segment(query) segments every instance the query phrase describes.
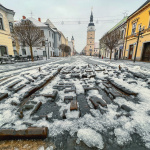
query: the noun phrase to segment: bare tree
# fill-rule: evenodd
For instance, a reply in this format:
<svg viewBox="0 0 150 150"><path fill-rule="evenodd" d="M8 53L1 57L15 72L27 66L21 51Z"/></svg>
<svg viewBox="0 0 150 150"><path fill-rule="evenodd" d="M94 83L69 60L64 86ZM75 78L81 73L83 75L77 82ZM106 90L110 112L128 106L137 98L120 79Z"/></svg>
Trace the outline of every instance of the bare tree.
<svg viewBox="0 0 150 150"><path fill-rule="evenodd" d="M60 48L63 52L63 56L64 58L64 53L66 53L66 55L69 55L71 51L71 49L68 45L62 44L59 46L59 50Z"/></svg>
<svg viewBox="0 0 150 150"><path fill-rule="evenodd" d="M66 45L64 50L67 55L69 55L71 52L71 48L70 47Z"/></svg>
<svg viewBox="0 0 150 150"><path fill-rule="evenodd" d="M118 30L114 30L114 31L107 33L102 37L101 42L107 46L110 50L110 59L111 61L112 51L116 46L117 46L120 39L120 31Z"/></svg>
<svg viewBox="0 0 150 150"><path fill-rule="evenodd" d="M63 53L63 58L64 56L64 52L66 45L65 44L61 44L59 47L59 49L61 49Z"/></svg>
<svg viewBox="0 0 150 150"><path fill-rule="evenodd" d="M35 47L39 46L40 47L42 42L44 41L45 43L44 38L44 34L40 29L40 28L36 26L29 20L23 20L19 23L15 24L13 34L12 32L12 36L16 38L17 36L17 40L20 42L24 42L25 44L26 45L30 47L31 58L33 62L34 61L33 58L33 54L32 47L37 46Z"/></svg>

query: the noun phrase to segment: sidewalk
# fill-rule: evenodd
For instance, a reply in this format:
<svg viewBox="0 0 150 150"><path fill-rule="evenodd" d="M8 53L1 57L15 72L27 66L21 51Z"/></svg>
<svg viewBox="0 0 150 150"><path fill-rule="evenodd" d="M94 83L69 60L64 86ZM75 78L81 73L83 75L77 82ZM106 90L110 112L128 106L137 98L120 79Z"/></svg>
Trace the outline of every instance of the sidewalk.
<svg viewBox="0 0 150 150"><path fill-rule="evenodd" d="M126 67L133 71L138 72L136 71L148 74L150 74L150 62L145 62L137 61L134 63L133 61L129 60L116 60L112 59L112 60L105 58L101 59L103 58L94 57L90 57L91 60L107 64L109 65L118 67L120 65L122 67Z"/></svg>

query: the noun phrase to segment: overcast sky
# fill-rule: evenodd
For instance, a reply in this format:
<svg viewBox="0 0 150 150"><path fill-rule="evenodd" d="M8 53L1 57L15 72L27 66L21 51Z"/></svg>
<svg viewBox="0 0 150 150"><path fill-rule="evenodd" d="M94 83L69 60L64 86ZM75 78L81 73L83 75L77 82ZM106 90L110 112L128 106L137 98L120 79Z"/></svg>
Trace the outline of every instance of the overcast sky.
<svg viewBox="0 0 150 150"><path fill-rule="evenodd" d="M94 20L95 24L96 32L96 42L110 29L118 22L122 19L123 19L125 11L129 16L132 13L142 5L146 0L0 0L0 3L7 8L15 11L15 20L17 20L21 19L24 14L27 17L31 17L31 10L33 14L34 19L40 17L43 22L48 18L50 19L59 30L63 32L66 37L70 40L72 35L74 36L76 50L79 52L83 49L86 44L87 28L90 17L91 11L91 7L93 7ZM62 26L62 22L64 23ZM78 23L80 22L81 24Z"/></svg>

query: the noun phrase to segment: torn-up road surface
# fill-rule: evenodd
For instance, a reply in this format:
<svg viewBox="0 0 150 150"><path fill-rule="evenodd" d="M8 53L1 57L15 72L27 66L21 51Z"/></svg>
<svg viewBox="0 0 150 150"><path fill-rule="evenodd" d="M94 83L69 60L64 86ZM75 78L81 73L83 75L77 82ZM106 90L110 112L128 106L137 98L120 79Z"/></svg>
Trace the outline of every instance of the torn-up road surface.
<svg viewBox="0 0 150 150"><path fill-rule="evenodd" d="M50 150L54 149L59 150L96 150L100 149L111 150L143 150L150 149L150 75L148 71L144 72L135 71L128 67L116 66L94 61L89 61L88 57L79 57L65 58L64 60L53 63L47 63L42 66L40 65L31 69L24 70L7 79L0 81L0 149L21 149L32 150L30 149Z"/></svg>

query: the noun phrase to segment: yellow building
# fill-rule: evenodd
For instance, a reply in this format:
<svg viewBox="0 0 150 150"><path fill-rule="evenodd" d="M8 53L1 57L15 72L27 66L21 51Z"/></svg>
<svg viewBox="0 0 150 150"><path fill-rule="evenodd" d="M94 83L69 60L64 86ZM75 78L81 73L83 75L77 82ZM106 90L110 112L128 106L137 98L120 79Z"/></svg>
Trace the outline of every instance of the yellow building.
<svg viewBox="0 0 150 150"><path fill-rule="evenodd" d="M127 25L125 41L124 48L124 55L126 59L132 59L133 61L135 54L136 50L136 46L137 48L136 60L146 61L150 61L150 0L147 0L143 5L132 14L128 17L127 21ZM139 41L137 44L137 37L139 34L139 30L142 29L142 31L143 35L139 37ZM138 48L137 46L138 43Z"/></svg>
<svg viewBox="0 0 150 150"><path fill-rule="evenodd" d="M91 11L90 22L88 26L87 33L87 40L86 51L86 55L88 56L92 56L96 53L94 53L95 43L95 26L93 22L93 14Z"/></svg>
<svg viewBox="0 0 150 150"><path fill-rule="evenodd" d="M0 3L0 58L1 56L10 55L14 55L12 43L11 33L13 30L14 17L15 13L13 10L10 10L6 8L2 5Z"/></svg>
<svg viewBox="0 0 150 150"><path fill-rule="evenodd" d="M61 35L61 44L67 45L68 47L68 37L67 39L61 31L59 31ZM67 55L63 52L59 55L62 57L66 56Z"/></svg>

